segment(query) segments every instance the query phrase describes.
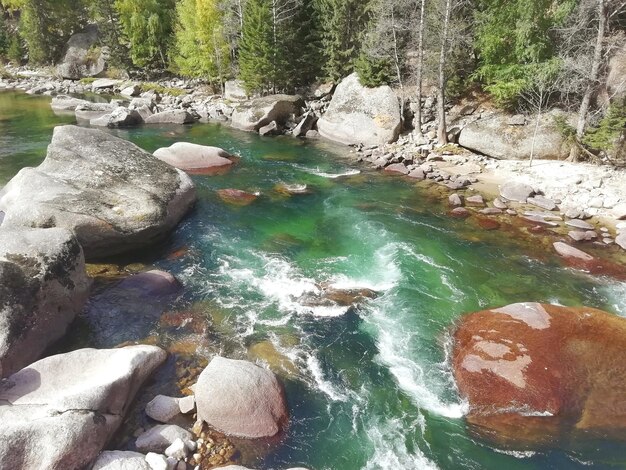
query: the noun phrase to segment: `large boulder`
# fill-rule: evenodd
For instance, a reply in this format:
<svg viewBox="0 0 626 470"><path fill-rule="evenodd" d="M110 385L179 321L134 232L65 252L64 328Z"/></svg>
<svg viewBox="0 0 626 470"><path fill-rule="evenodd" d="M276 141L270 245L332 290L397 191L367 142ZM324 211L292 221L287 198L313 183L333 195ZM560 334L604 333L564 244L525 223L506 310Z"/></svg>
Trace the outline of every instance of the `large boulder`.
<svg viewBox="0 0 626 470"><path fill-rule="evenodd" d="M342 81L337 87L328 109L317 124L320 135L328 139L349 145L354 144L379 145L392 142L396 140L401 130L401 119L398 99L392 89L387 86L368 88L361 85L357 74L353 73Z"/></svg>
<svg viewBox="0 0 626 470"><path fill-rule="evenodd" d="M74 112L78 106L90 106L92 103L86 100L72 97L65 95L59 95L52 98L51 103L51 107L53 111L58 112Z"/></svg>
<svg viewBox="0 0 626 470"><path fill-rule="evenodd" d="M132 110L125 107L121 106L114 109L110 113L101 115L101 116L90 120L90 125L93 126L115 128L123 128L136 126L142 123L143 119L140 113L136 110Z"/></svg>
<svg viewBox="0 0 626 470"><path fill-rule="evenodd" d="M90 284L86 275L83 252L77 240L69 230L57 228L11 230L3 227L0 231L0 326L0 377L9 375L38 359L47 346L61 337L69 324L81 310L87 298Z"/></svg>
<svg viewBox="0 0 626 470"><path fill-rule="evenodd" d="M272 372L246 361L234 360L215 356L199 377L195 390L198 419L206 422L216 429L229 435L246 438L272 437L281 431L288 424L288 412L283 389Z"/></svg>
<svg viewBox="0 0 626 470"><path fill-rule="evenodd" d="M539 127L535 136L535 123L534 119L525 125L519 125L511 121L511 116L505 113L496 113L473 122L462 129L459 136L458 142L461 146L476 152L498 159L524 160L530 158L534 139L534 159L558 159L567 157L569 153L562 134L558 129L555 123L555 118L560 112L554 111L541 116Z"/></svg>
<svg viewBox="0 0 626 470"><path fill-rule="evenodd" d="M19 470L40 469L69 470L82 469L95 459L120 425L137 391L146 379L166 359L166 352L157 347L142 345L108 350L84 349L45 358L14 374L4 381L0 387L0 415L3 425L0 429L0 468Z"/></svg>
<svg viewBox="0 0 626 470"><path fill-rule="evenodd" d="M274 121L281 125L287 122L292 115L299 116L305 103L300 96L294 95L271 95L264 97L255 99L241 104L236 107L232 115L232 126L239 129L247 131L258 131L263 127Z"/></svg>
<svg viewBox="0 0 626 470"><path fill-rule="evenodd" d="M224 98L228 100L237 101L242 101L247 99L248 95L245 90L243 82L239 80L229 80L224 83Z"/></svg>
<svg viewBox="0 0 626 470"><path fill-rule="evenodd" d="M617 50L609 62L608 72L606 82L606 88L611 102L619 103L621 101L626 97L626 45L623 46Z"/></svg>
<svg viewBox="0 0 626 470"><path fill-rule="evenodd" d="M556 437L551 433L557 429L588 433L623 433L626 429L626 319L596 309L585 307L567 307L535 303L521 303L470 314L462 319L454 336L453 364L455 376L461 395L469 401L470 410L468 420L499 439L538 441Z"/></svg>
<svg viewBox="0 0 626 470"><path fill-rule="evenodd" d="M149 116L145 119L145 124L186 124L193 123L195 120L194 116L187 111L183 109L173 109L156 113Z"/></svg>
<svg viewBox="0 0 626 470"><path fill-rule="evenodd" d="M195 202L196 196L193 182L185 173L162 162L133 144L101 131L74 126L61 126L56 128L44 162L39 167L23 169L8 183L0 194L0 211L6 212L2 227L62 227L70 229L75 233L88 259L99 258L134 250L164 238L176 225Z"/></svg>
<svg viewBox="0 0 626 470"><path fill-rule="evenodd" d="M97 25L89 25L82 32L72 35L68 41L64 57L62 61L57 68L58 74L67 79L77 79L99 75L105 70L108 57L108 53L99 46L99 38Z"/></svg>
<svg viewBox="0 0 626 470"><path fill-rule="evenodd" d="M213 170L224 169L229 167L233 164L232 157L229 153L222 149L217 147L207 146L184 142L177 142L169 147L159 149L154 152L154 156L170 165L185 171L197 173L209 172Z"/></svg>

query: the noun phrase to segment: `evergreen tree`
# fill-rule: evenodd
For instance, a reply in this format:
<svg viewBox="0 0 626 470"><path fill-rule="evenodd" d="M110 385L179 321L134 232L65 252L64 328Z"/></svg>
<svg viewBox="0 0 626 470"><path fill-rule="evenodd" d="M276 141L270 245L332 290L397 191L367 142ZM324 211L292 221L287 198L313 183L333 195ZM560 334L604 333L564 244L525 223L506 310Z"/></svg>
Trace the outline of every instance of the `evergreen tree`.
<svg viewBox="0 0 626 470"><path fill-rule="evenodd" d="M10 35L8 25L5 17L5 13L2 6L0 6L0 58L5 57L10 43Z"/></svg>
<svg viewBox="0 0 626 470"><path fill-rule="evenodd" d="M348 75L354 70L355 62L360 54L361 45L367 26L369 18L370 0L315 0L321 21L320 25L321 33L322 49L325 57L323 69L327 78L336 81Z"/></svg>
<svg viewBox="0 0 626 470"><path fill-rule="evenodd" d="M175 0L116 0L115 6L118 12L122 31L127 42L132 62L136 67L145 67L150 65L159 64L163 67L167 67L167 54L172 36L175 11Z"/></svg>
<svg viewBox="0 0 626 470"><path fill-rule="evenodd" d="M109 62L111 66L125 68L130 65L128 50L121 42L123 34L121 28L120 20L118 12L115 6L115 0L92 0L90 7L90 12L91 20L97 24L99 33L100 43L109 48Z"/></svg>
<svg viewBox="0 0 626 470"><path fill-rule="evenodd" d="M260 91L266 91L275 85L275 63L278 53L274 40L271 6L271 0L248 0L244 14L244 19L240 44L239 59L240 78L243 82L247 92Z"/></svg>
<svg viewBox="0 0 626 470"><path fill-rule="evenodd" d="M173 55L173 60L179 72L184 75L194 77L206 77L212 82L222 84L228 75L230 66L229 45L224 35L223 26L223 13L216 0L183 0L176 6L177 18L177 24L175 30L175 45Z"/></svg>

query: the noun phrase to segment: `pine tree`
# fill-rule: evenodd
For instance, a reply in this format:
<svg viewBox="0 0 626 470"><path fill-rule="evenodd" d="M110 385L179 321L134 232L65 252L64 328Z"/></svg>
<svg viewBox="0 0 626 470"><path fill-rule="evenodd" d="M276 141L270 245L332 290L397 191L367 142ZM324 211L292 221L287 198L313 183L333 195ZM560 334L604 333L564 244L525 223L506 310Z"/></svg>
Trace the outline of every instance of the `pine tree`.
<svg viewBox="0 0 626 470"><path fill-rule="evenodd" d="M246 6L240 44L239 60L240 76L248 93L255 91L266 91L275 85L275 59L278 53L273 40L273 27L270 0L249 0Z"/></svg>

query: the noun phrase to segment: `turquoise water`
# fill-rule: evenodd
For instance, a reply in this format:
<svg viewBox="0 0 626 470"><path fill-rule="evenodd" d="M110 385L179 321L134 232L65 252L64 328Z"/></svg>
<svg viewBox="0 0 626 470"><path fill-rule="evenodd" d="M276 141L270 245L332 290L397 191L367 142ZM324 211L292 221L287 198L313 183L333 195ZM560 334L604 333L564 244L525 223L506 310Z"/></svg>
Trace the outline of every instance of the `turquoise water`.
<svg viewBox="0 0 626 470"><path fill-rule="evenodd" d="M247 357L257 344L272 344L290 370L276 369L285 384L292 422L283 440L262 453L244 453L244 463L262 469L302 465L315 470L400 469L473 469L626 468L626 445L612 441L574 442L552 449L499 449L477 439L462 420L466 406L457 395L446 358L450 329L463 313L520 301L534 301L593 306L626 316L626 284L594 278L561 267L555 259L529 252L514 241L468 226L468 222L452 219L421 187L403 179L381 175L352 165L345 148L307 143L290 138L262 138L215 124L189 127L150 127L114 132L150 151L180 140L219 146L242 157L232 172L221 176L194 176L200 202L167 243L148 256L150 263L174 273L185 284L185 293L152 316L143 311L141 327L129 327L135 317L121 305L104 326L90 313L82 316L70 332L77 344L105 347L150 336L168 348L180 341L191 342L198 357L218 351L232 357ZM46 110L47 98L0 93L0 118L3 147L0 154L0 182L6 182L19 167L41 161L54 124L68 121ZM370 288L379 296L354 308L313 306L303 298L327 284L342 288ZM158 317L164 310L193 311L207 322L205 333L164 332ZM259 199L245 208L226 204L215 193L225 187L261 193ZM280 183L307 184L312 193L287 197L273 189Z"/></svg>

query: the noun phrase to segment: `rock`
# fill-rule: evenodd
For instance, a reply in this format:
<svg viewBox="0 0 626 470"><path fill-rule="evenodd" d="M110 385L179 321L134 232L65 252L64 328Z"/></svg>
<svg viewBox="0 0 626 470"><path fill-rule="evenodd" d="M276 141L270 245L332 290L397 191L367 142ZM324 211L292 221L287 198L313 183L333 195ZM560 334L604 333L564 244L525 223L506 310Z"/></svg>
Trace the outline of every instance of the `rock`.
<svg viewBox="0 0 626 470"><path fill-rule="evenodd" d="M90 119L90 125L93 126L115 128L124 128L137 126L143 122L141 115L135 110L131 110L121 106L116 108L110 113L94 119Z"/></svg>
<svg viewBox="0 0 626 470"><path fill-rule="evenodd" d="M394 174L406 175L409 173L409 169L402 163L394 163L384 168L384 172Z"/></svg>
<svg viewBox="0 0 626 470"><path fill-rule="evenodd" d="M484 206L485 204L484 198L480 195L474 195L472 196L466 197L465 200L466 205L473 206Z"/></svg>
<svg viewBox="0 0 626 470"><path fill-rule="evenodd" d="M79 106L88 106L92 104L92 103L86 100L76 98L64 95L59 95L52 98L51 104L50 104L53 111L64 111L73 112Z"/></svg>
<svg viewBox="0 0 626 470"><path fill-rule="evenodd" d="M242 130L258 132L263 127L275 120L277 124L284 125L291 115L300 115L304 103L301 97L296 95L271 95L264 97L255 99L251 101L243 103L236 107L232 115L231 122L232 126Z"/></svg>
<svg viewBox="0 0 626 470"><path fill-rule="evenodd" d="M609 62L606 83L607 94L610 96L611 102L618 103L626 97L626 80L623 79L626 77L626 45L622 45L622 47L616 50Z"/></svg>
<svg viewBox="0 0 626 470"><path fill-rule="evenodd" d="M158 270L152 270L135 274L121 281L118 286L121 289L132 289L138 291L145 296L165 296L173 294L179 291L181 287L180 283L174 276L167 272Z"/></svg>
<svg viewBox="0 0 626 470"><path fill-rule="evenodd" d="M410 171L407 176L414 179L421 180L425 180L426 176L423 170L419 168L417 168Z"/></svg>
<svg viewBox="0 0 626 470"><path fill-rule="evenodd" d="M278 123L277 125L276 121L271 121L270 123L262 127L258 130L259 134L259 135L264 136L271 135L275 135L280 133Z"/></svg>
<svg viewBox="0 0 626 470"><path fill-rule="evenodd" d="M510 126L508 122L510 117L503 113L496 113L490 116L475 121L464 127L461 131L458 142L461 146L497 159L512 159L523 160L529 158L533 147L534 138L534 159L564 159L569 154L562 135L554 123L555 113L547 113L541 118L539 127L535 139L535 126Z"/></svg>
<svg viewBox="0 0 626 470"><path fill-rule="evenodd" d="M197 406L198 419L206 422L213 427L229 435L246 438L254 438L271 437L279 433L288 424L288 411L283 389L272 373L249 362L227 359L216 355L201 374L198 380L195 393Z"/></svg>
<svg viewBox="0 0 626 470"><path fill-rule="evenodd" d="M192 433L176 425L157 425L141 434L136 440L135 444L138 450L142 452L152 452L161 453L163 452L178 439L182 440L184 442L193 439Z"/></svg>
<svg viewBox="0 0 626 470"><path fill-rule="evenodd" d="M188 456L189 450L183 440L177 437L170 446L166 448L164 452L167 457L172 457L178 460L182 460Z"/></svg>
<svg viewBox="0 0 626 470"><path fill-rule="evenodd" d="M292 134L295 137L300 137L305 136L307 132L311 130L317 121L317 119L311 111L307 111L302 118L299 123L293 131Z"/></svg>
<svg viewBox="0 0 626 470"><path fill-rule="evenodd" d="M565 222L566 225L579 229L584 230L594 230L595 227L587 222L577 219L573 219Z"/></svg>
<svg viewBox="0 0 626 470"><path fill-rule="evenodd" d="M615 219L620 220L626 220L626 203L619 203L612 208L611 212Z"/></svg>
<svg viewBox="0 0 626 470"><path fill-rule="evenodd" d="M513 181L510 181L503 184L500 189L500 195L506 200L525 203L529 197L533 196L535 193L534 189L529 185Z"/></svg>
<svg viewBox="0 0 626 470"><path fill-rule="evenodd" d="M571 231L567 234L571 239L578 242L585 241L590 241L595 239L598 237L596 232L594 231L580 231L576 230L578 231Z"/></svg>
<svg viewBox="0 0 626 470"><path fill-rule="evenodd" d="M555 227L559 226L559 224L555 222L553 222L540 215L524 215L520 218L530 223L542 225L550 227Z"/></svg>
<svg viewBox="0 0 626 470"><path fill-rule="evenodd" d="M107 103L93 103L87 102L87 103L76 106L75 111L76 118L80 120L85 120L87 121L96 120L108 114L111 114L118 106L113 104Z"/></svg>
<svg viewBox="0 0 626 470"><path fill-rule="evenodd" d="M232 155L220 148L184 142L177 142L169 147L159 149L154 152L154 156L172 166L191 173L214 173L227 169L233 164Z"/></svg>
<svg viewBox="0 0 626 470"><path fill-rule="evenodd" d="M225 202L229 204L240 206L246 206L250 204L255 201L258 197L258 195L244 191L236 189L222 189L217 191L219 197Z"/></svg>
<svg viewBox="0 0 626 470"><path fill-rule="evenodd" d="M151 418L162 423L167 423L180 414L179 401L181 399L162 395L158 395L146 405L145 413Z"/></svg>
<svg viewBox="0 0 626 470"><path fill-rule="evenodd" d="M181 109L174 109L160 112L153 114L147 117L145 121L146 124L178 124L180 125L192 123L196 120L188 111Z"/></svg>
<svg viewBox="0 0 626 470"><path fill-rule="evenodd" d="M224 83L224 98L228 100L238 101L242 101L247 99L247 94L245 90L243 82L239 80L229 80Z"/></svg>
<svg viewBox="0 0 626 470"><path fill-rule="evenodd" d="M499 198L495 198L493 202L494 207L495 207L502 210L506 210L508 207L506 203L506 202Z"/></svg>
<svg viewBox="0 0 626 470"><path fill-rule="evenodd" d="M536 196L527 198L528 203L549 211L557 210L557 204L552 200L540 195L536 195Z"/></svg>
<svg viewBox="0 0 626 470"><path fill-rule="evenodd" d="M84 255L78 242L71 232L62 228L40 229L10 229L3 226L0 232L0 325L0 376L4 377L21 369L40 357L48 345L61 338L67 327L81 310L88 297L90 284L85 271Z"/></svg>
<svg viewBox="0 0 626 470"><path fill-rule="evenodd" d="M170 470L168 462L166 457L157 453L150 452L146 455L145 460L151 470Z"/></svg>
<svg viewBox="0 0 626 470"><path fill-rule="evenodd" d="M99 456L91 469L92 470L151 470L150 466L146 460L144 455L140 453L128 451L103 451Z"/></svg>
<svg viewBox="0 0 626 470"><path fill-rule="evenodd" d="M565 243L561 242L555 242L553 245L555 249L559 255L565 258L573 258L578 259L582 261L591 261L595 259L592 256L584 252Z"/></svg>
<svg viewBox="0 0 626 470"><path fill-rule="evenodd" d="M510 126L524 126L526 123L526 119L524 115L520 114L517 114L512 116L508 119L507 124Z"/></svg>
<svg viewBox="0 0 626 470"><path fill-rule="evenodd" d="M127 87L123 88L120 92L121 95L129 98L138 97L141 93L141 86L137 84L134 84Z"/></svg>
<svg viewBox="0 0 626 470"><path fill-rule="evenodd" d="M454 193L449 196L448 200L450 205L455 207L459 207L463 205L463 203L462 199L458 194Z"/></svg>
<svg viewBox="0 0 626 470"><path fill-rule="evenodd" d="M193 412L194 410L195 412L195 396L191 395L179 399L178 403L179 405L179 409L180 413L184 414L188 414Z"/></svg>
<svg viewBox="0 0 626 470"><path fill-rule="evenodd" d="M296 184L278 183L274 188L275 191L279 193L287 196L300 195L311 194L311 190L309 189L308 185L304 184Z"/></svg>
<svg viewBox="0 0 626 470"><path fill-rule="evenodd" d="M353 73L342 81L337 87L327 111L318 122L317 127L321 136L334 141L349 145L357 144L376 145L393 142L397 139L401 129L401 118L398 100L392 89L387 86L368 88L361 85L357 74Z"/></svg>
<svg viewBox="0 0 626 470"><path fill-rule="evenodd" d="M493 207L495 208L486 208L482 209L479 211L481 214L488 215L497 215L502 214L503 211L500 209Z"/></svg>
<svg viewBox="0 0 626 470"><path fill-rule="evenodd" d="M624 233L620 233L615 239L615 243L623 249L626 250L626 232L622 232Z"/></svg>
<svg viewBox="0 0 626 470"><path fill-rule="evenodd" d="M0 390L0 399L4 404L0 409L0 416L4 425L0 428L0 468L22 469L41 468L76 470L84 468L95 459L120 425L138 389L146 379L166 358L166 352L157 347L143 345L107 350L83 349L45 358L14 374L4 381Z"/></svg>
<svg viewBox="0 0 626 470"><path fill-rule="evenodd" d="M195 202L196 196L193 183L186 174L160 161L133 144L101 131L73 126L55 127L46 158L38 168L24 168L6 185L0 198L0 209L6 213L2 227L62 227L70 229L75 233L87 259L92 259L131 251L163 239L174 228Z"/></svg>
<svg viewBox="0 0 626 470"><path fill-rule="evenodd" d="M563 431L584 432L587 439L596 432L605 438L607 432L619 435L626 429L626 411L623 395L614 391L624 389L626 373L626 319L589 307L566 307L535 303L522 303L471 314L463 318L454 334L453 367L459 391L469 402L468 421L486 430L483 435L520 446L520 441L550 442L552 446Z"/></svg>
<svg viewBox="0 0 626 470"><path fill-rule="evenodd" d="M315 139L319 137L319 135L318 131L314 130L310 130L306 133L305 137L308 139Z"/></svg>
<svg viewBox="0 0 626 470"><path fill-rule="evenodd" d="M458 218L465 218L470 216L471 214L468 210L462 207L457 207L450 211L450 215L453 217Z"/></svg>
<svg viewBox="0 0 626 470"><path fill-rule="evenodd" d="M63 59L57 68L58 74L66 79L76 80L85 77L92 77L101 73L105 70L108 57L107 51L100 47L98 47L99 37L97 25L93 24L87 26L83 31L72 35L67 44Z"/></svg>
<svg viewBox="0 0 626 470"><path fill-rule="evenodd" d="M111 89L119 85L123 82L121 80L102 78L94 81L91 86L93 92L102 90Z"/></svg>

